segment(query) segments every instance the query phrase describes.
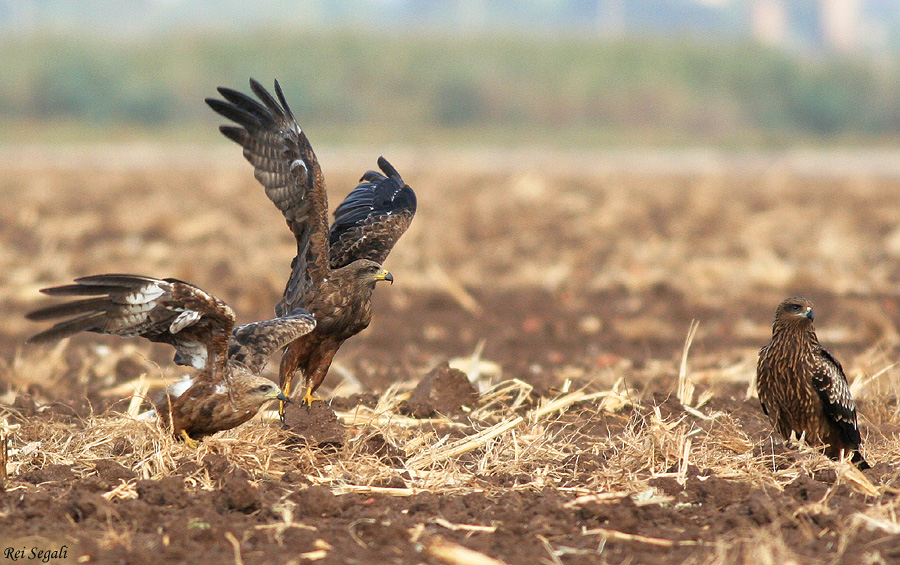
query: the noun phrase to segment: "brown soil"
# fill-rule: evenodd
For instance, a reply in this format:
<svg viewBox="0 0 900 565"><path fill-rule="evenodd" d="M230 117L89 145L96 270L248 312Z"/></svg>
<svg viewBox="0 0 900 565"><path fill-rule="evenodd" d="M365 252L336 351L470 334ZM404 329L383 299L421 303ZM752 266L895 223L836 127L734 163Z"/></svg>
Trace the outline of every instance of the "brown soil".
<svg viewBox="0 0 900 565"><path fill-rule="evenodd" d="M4 163L0 181L12 204L0 214L0 301L7 315L0 339L0 420L20 427L10 432L9 479L0 493L0 548L67 549L67 557L51 562L464 563L461 547L509 563L587 563L892 562L900 560L898 401L900 296L900 186L895 178L856 173L832 176L786 170L748 173L736 165L684 173L543 169L543 174L442 170L443 159L422 157L408 174L401 159L392 159L419 194L420 214L388 262L397 284L377 289L371 329L345 343L321 390L331 404L289 405L284 427L270 414L188 448L151 425L128 417L132 390L149 384L152 391L179 375L167 348L97 335L78 336L57 350L22 348L24 337L38 329L20 316L42 302L37 289L87 274L118 271L184 278L229 301L243 322L270 315L293 251L288 233L238 157L228 152L229 168L178 161L174 169L152 168L157 154L128 169L48 164L41 160ZM871 469L862 475L807 448L786 448L772 432L751 390L756 352L768 339L771 316L779 299L801 292L816 301L819 337L842 362L855 386ZM689 324L701 321L685 365L692 391L678 401L679 367ZM335 198L369 162L330 175Z"/></svg>
<svg viewBox="0 0 900 565"><path fill-rule="evenodd" d="M303 442L314 446L325 447L330 446L339 447L344 445L346 434L343 427L338 420L333 410L325 402L314 402L309 406L302 406L295 401L285 406L284 428L294 436L296 441Z"/></svg>

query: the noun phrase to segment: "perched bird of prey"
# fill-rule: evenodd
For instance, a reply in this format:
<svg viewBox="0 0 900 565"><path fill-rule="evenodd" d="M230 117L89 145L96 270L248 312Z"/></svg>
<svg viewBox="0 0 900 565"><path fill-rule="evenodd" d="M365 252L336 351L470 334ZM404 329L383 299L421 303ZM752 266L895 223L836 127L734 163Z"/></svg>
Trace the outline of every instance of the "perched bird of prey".
<svg viewBox="0 0 900 565"><path fill-rule="evenodd" d="M852 454L852 460L861 469L869 468L859 451L861 439L857 423L856 408L840 363L819 344L813 324L813 305L810 300L795 296L784 301L777 307L773 324L773 336L770 343L761 348L757 368L757 391L763 410L783 437L788 440L793 432L797 437L803 436L812 445L825 445L825 454L834 459L840 458L842 454Z"/></svg>
<svg viewBox="0 0 900 565"><path fill-rule="evenodd" d="M307 138L295 120L277 80L274 87L277 99L252 78L249 86L258 99L221 86L218 91L225 100L207 99L207 103L218 113L239 125L219 127L224 135L242 146L244 156L255 168L255 177L263 186L267 195L283 214L296 239L297 251L283 297L275 311L279 316L298 307L313 313L317 322L316 330L290 343L282 358L279 383L288 396L296 373L302 373L307 386L303 400L306 405L317 399L312 394L323 381L334 356L343 342L367 327L371 319L371 296L377 281L393 281L392 275L381 266L396 242L411 223L417 207L415 194L386 159L378 158L378 165L382 172L368 171L336 210L334 223L329 228L327 194L321 168Z"/></svg>
<svg viewBox="0 0 900 565"><path fill-rule="evenodd" d="M136 275L111 274L77 278L74 284L42 289L45 295L80 298L27 313L27 318L38 321L68 318L29 339L32 343L47 342L68 337L81 331L143 337L151 341L172 344L176 350L175 363L199 368L191 380L172 386L167 400L156 409L159 414L171 414L172 431L178 436L193 440L240 425L253 417L267 401L286 398L272 381L259 375L269 357L287 344L315 329L315 320L307 311L299 309L275 319L235 326L233 311L225 302L188 283L175 279L158 279Z"/></svg>

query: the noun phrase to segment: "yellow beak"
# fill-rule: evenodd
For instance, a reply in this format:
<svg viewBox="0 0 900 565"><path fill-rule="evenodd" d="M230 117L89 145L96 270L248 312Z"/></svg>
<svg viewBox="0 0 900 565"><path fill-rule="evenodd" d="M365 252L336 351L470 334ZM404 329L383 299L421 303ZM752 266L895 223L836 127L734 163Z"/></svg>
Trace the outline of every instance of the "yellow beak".
<svg viewBox="0 0 900 565"><path fill-rule="evenodd" d="M393 276L389 271L385 269L381 269L379 272L375 273L374 278L375 280L379 280L389 281L392 285L393 281Z"/></svg>

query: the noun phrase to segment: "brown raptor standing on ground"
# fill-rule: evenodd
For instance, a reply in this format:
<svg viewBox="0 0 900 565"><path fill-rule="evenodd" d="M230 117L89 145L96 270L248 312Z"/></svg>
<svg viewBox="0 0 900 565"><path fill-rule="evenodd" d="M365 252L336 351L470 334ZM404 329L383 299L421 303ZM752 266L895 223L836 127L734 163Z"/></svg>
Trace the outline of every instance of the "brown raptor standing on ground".
<svg viewBox="0 0 900 565"><path fill-rule="evenodd" d="M225 100L206 99L211 108L239 126L220 126L221 133L244 147L243 155L255 167L254 176L264 187L267 195L283 214L296 239L297 251L283 297L275 309L278 316L299 307L314 314L317 325L314 331L292 342L282 357L279 383L288 396L296 372L302 373L307 387L302 401L308 404L317 399L312 395L324 379L334 356L343 342L367 327L371 319L371 295L378 280L394 281L392 275L381 266L396 242L409 226L416 211L416 195L386 159L380 157L377 164L383 173L368 171L362 177L360 183L335 210L335 222L329 228L327 194L322 170L308 140L293 116L277 80L275 84L276 98L252 78L249 86L258 99L221 86L218 91Z"/></svg>
<svg viewBox="0 0 900 565"><path fill-rule="evenodd" d="M782 436L788 440L793 432L798 437L802 435L812 445L825 445L825 453L835 460L843 454L852 454L852 460L861 469L870 468L859 452L861 438L857 423L856 407L851 395L848 383L841 366L835 358L820 346L813 325L813 304L809 299L794 297L784 301L777 307L773 324L772 341L761 349L757 367L757 389L762 408Z"/></svg>

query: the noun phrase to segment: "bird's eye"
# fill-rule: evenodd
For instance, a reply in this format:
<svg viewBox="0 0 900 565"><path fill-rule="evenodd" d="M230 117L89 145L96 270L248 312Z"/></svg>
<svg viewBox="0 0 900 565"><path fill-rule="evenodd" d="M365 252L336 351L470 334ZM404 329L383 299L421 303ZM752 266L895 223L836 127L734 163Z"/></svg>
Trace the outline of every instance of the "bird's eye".
<svg viewBox="0 0 900 565"><path fill-rule="evenodd" d="M788 310L794 312L799 310L800 308L801 307L797 304L789 304L787 307Z"/></svg>
<svg viewBox="0 0 900 565"><path fill-rule="evenodd" d="M262 385L258 387L258 390L261 392L266 392L270 389L269 385Z"/></svg>

